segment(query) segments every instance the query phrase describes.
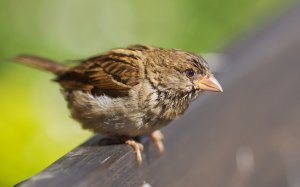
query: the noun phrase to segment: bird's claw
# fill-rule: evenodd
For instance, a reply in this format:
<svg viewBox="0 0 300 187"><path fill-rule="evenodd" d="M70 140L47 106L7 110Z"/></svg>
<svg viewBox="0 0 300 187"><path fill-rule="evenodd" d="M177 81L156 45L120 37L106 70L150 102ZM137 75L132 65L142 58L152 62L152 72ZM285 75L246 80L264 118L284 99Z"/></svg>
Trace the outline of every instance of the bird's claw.
<svg viewBox="0 0 300 187"><path fill-rule="evenodd" d="M163 134L160 132L162 131L156 130L153 132L152 132L150 136L152 140L157 148L160 154L162 154L164 151L164 146L162 141L164 138Z"/></svg>
<svg viewBox="0 0 300 187"><path fill-rule="evenodd" d="M141 153L144 149L143 145L140 143L139 143L132 139L128 139L130 140L126 140L125 143L131 146L135 152L136 154L136 159L139 165L143 164L142 163L142 155Z"/></svg>

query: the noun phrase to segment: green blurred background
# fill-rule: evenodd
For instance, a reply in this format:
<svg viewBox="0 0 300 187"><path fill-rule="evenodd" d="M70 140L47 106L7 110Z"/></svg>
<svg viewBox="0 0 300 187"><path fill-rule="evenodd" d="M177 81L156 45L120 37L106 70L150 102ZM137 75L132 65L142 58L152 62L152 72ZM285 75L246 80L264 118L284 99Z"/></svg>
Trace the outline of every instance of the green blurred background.
<svg viewBox="0 0 300 187"><path fill-rule="evenodd" d="M0 153L0 186L10 186L36 173L85 140L91 133L81 130L80 126L70 119L64 100L59 91L59 86L50 81L53 77L49 74L8 62L4 60L17 54L24 53L35 54L61 61L79 59L100 53L111 48L125 46L136 43L151 44L162 47L180 48L186 50L196 52L209 52L218 50L242 33L262 21L287 7L287 3L279 0L198 0L187 1L171 0L160 1L156 0L148 1L130 0L47 0L0 0L0 66Z"/></svg>

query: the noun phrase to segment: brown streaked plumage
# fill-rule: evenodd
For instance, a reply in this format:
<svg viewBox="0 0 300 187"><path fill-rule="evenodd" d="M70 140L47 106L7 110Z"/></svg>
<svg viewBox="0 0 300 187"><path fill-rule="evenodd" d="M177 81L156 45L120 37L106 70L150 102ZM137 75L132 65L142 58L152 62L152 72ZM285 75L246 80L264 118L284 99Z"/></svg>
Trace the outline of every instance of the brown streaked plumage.
<svg viewBox="0 0 300 187"><path fill-rule="evenodd" d="M204 91L222 91L221 87L210 71L209 66L203 58L194 54L175 49L165 49L142 45L134 45L127 48L120 48L111 50L104 54L83 60L78 66L70 67L45 59L38 57L26 55L20 55L13 60L52 72L57 76L56 80L61 86L73 118L80 122L84 128L93 130L94 132L121 137L125 142L133 147L136 152L138 162L142 161L141 153L142 147L131 138L146 134L150 135L158 149L162 152L164 148L162 142L163 137L159 129L178 117L187 109L191 101Z"/></svg>

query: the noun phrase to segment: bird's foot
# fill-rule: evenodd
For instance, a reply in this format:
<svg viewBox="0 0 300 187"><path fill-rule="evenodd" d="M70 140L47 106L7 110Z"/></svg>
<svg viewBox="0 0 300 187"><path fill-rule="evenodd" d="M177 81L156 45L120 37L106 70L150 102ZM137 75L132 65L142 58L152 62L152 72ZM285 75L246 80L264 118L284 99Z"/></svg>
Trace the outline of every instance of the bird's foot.
<svg viewBox="0 0 300 187"><path fill-rule="evenodd" d="M157 148L160 154L162 154L164 151L164 146L162 141L164 138L164 137L160 130L156 130L152 132L150 136L154 144Z"/></svg>
<svg viewBox="0 0 300 187"><path fill-rule="evenodd" d="M136 154L136 159L139 165L142 163L142 157L141 152L142 152L144 148L142 144L137 142L136 141L132 139L129 139L125 141L125 143L131 146L135 152Z"/></svg>

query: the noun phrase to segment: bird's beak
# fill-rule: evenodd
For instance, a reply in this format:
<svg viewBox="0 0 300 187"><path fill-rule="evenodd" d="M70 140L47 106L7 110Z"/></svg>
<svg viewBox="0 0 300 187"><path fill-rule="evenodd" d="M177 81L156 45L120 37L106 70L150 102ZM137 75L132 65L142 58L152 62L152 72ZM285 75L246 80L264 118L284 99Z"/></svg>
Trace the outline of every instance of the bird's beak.
<svg viewBox="0 0 300 187"><path fill-rule="evenodd" d="M216 92L223 92L223 90L221 86L214 76L212 75L208 76L202 77L197 80L196 79L196 83L201 90L211 91Z"/></svg>

